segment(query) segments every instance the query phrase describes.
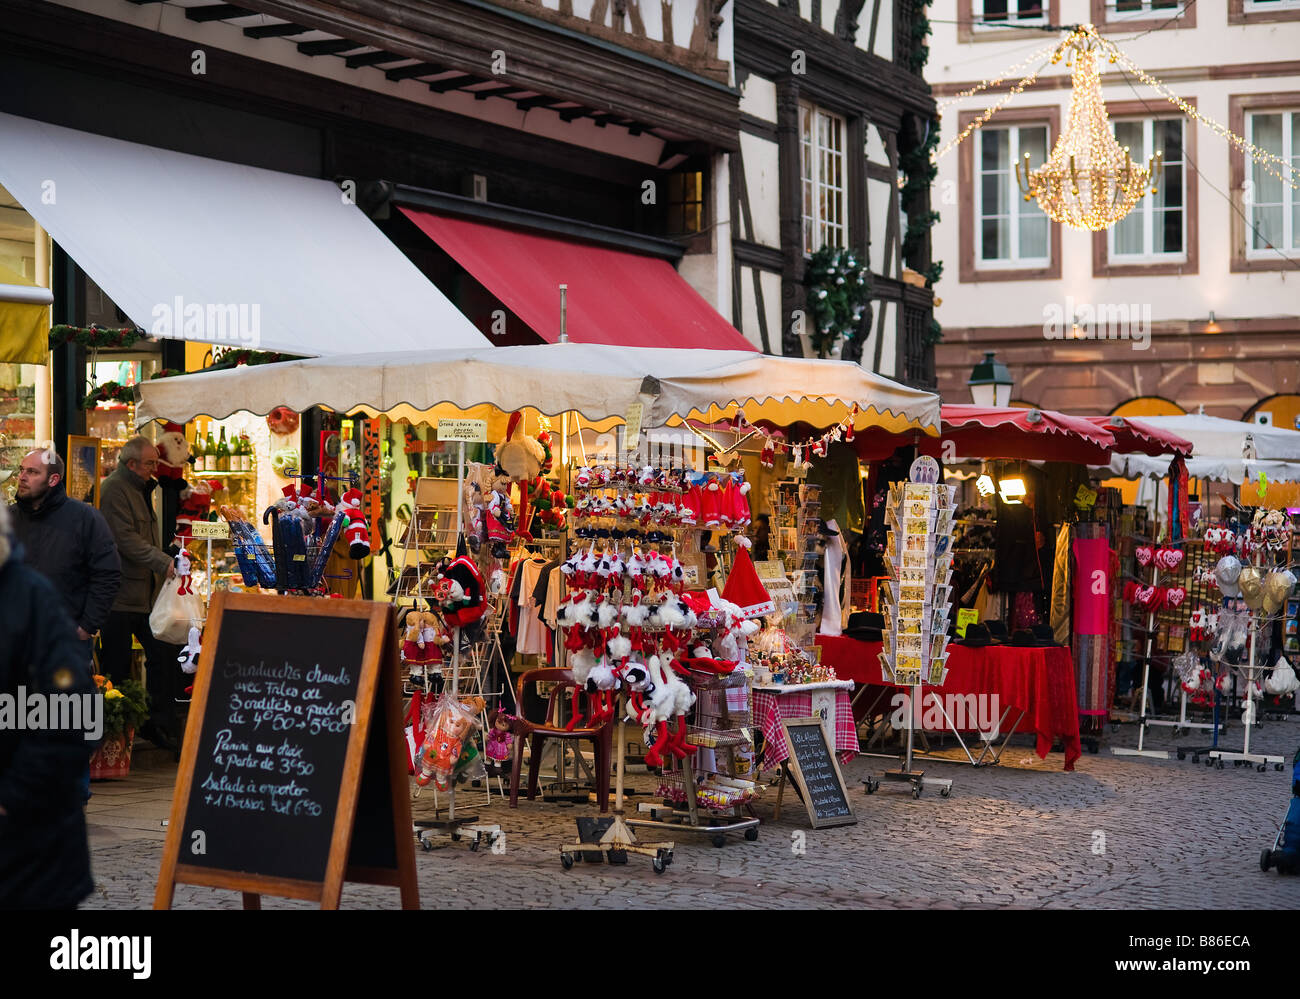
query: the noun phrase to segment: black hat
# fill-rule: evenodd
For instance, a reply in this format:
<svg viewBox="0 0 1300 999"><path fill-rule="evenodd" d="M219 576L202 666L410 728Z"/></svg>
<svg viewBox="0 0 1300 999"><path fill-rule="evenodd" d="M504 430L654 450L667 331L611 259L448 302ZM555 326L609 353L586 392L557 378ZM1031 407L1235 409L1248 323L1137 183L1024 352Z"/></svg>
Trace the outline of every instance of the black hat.
<svg viewBox="0 0 1300 999"><path fill-rule="evenodd" d="M883 615L875 612L855 612L850 615L847 626L843 632L844 636L863 641L882 641L885 622Z"/></svg>
<svg viewBox="0 0 1300 999"><path fill-rule="evenodd" d="M1051 625L1045 624L1037 624L1032 627L1032 632L1044 647L1060 647L1060 643L1056 641L1054 630Z"/></svg>
<svg viewBox="0 0 1300 999"><path fill-rule="evenodd" d="M1003 643L1007 642L1009 637L1007 628L1004 621L993 619L986 622L990 635L994 642L999 642Z"/></svg>
<svg viewBox="0 0 1300 999"><path fill-rule="evenodd" d="M1042 647L1044 643L1029 629L1017 629L1011 636L1009 641L1006 644L1011 647L1021 648Z"/></svg>
<svg viewBox="0 0 1300 999"><path fill-rule="evenodd" d="M986 647L993 644L988 625L980 623L972 622L966 626L964 638L955 642L954 644L967 647Z"/></svg>

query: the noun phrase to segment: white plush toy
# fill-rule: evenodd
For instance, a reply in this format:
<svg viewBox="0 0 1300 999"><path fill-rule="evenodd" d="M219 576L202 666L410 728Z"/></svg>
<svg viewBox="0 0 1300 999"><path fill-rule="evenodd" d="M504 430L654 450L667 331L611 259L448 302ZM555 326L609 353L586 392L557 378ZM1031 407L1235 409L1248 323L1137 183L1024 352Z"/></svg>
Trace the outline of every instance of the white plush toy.
<svg viewBox="0 0 1300 999"><path fill-rule="evenodd" d="M187 643L182 649L178 661L181 665L182 670L187 674L194 674L197 669L197 658L201 651L201 630L197 625L192 625L189 630L187 638Z"/></svg>

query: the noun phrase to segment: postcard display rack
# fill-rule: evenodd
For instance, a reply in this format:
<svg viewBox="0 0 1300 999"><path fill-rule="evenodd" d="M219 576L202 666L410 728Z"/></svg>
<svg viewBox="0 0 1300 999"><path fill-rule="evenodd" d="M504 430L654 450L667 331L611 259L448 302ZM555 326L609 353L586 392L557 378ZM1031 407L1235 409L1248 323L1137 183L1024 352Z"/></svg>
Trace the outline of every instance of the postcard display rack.
<svg viewBox="0 0 1300 999"><path fill-rule="evenodd" d="M926 695L924 686L941 686L946 677L952 530L957 487L940 483L940 468L934 457L922 456L912 464L908 483L891 482L886 510L887 538L884 559L890 576L883 651L879 654L884 678L901 687L908 687L909 706L920 705ZM886 781L910 783L914 797L920 797L924 786L937 787L944 798L951 793L952 780L929 778L913 767L916 710L907 710L905 753L899 769L884 772ZM936 698L944 717L970 759L970 755L947 714L941 699ZM864 782L870 794L879 788L879 781L869 776Z"/></svg>

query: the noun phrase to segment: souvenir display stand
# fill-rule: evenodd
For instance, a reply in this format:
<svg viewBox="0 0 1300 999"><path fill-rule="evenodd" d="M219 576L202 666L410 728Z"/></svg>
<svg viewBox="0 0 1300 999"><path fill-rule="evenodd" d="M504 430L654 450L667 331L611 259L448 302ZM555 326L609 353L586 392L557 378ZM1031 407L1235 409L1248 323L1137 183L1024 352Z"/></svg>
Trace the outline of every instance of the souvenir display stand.
<svg viewBox="0 0 1300 999"><path fill-rule="evenodd" d="M1142 659L1140 707L1137 719L1138 731L1138 743L1136 748L1112 746L1112 754L1119 756L1138 756L1161 759L1168 759L1168 751L1145 749L1144 744L1147 725L1154 721L1147 718L1151 660L1156 629L1156 609L1153 604L1146 615L1145 648ZM1161 574L1161 563L1155 563L1154 555L1150 560L1151 566L1150 585L1140 589L1136 597L1150 599L1145 595L1160 592ZM1179 548L1159 549L1161 556L1167 550L1176 552L1180 560L1184 552Z"/></svg>
<svg viewBox="0 0 1300 999"><path fill-rule="evenodd" d="M900 768L883 773L885 781L910 784L913 796L919 798L925 786L937 787L944 798L951 794L952 780L925 777L925 771L914 769L915 709L926 697L925 685L941 686L946 678L952 523L957 487L941 484L939 463L931 456L922 456L913 463L908 482L891 484L886 516L890 528L884 558L891 577L884 650L878 655L883 674L891 683L908 689L905 714L905 744ZM975 763L937 695L935 701L970 762ZM872 776L863 780L869 795L879 789L880 781Z"/></svg>
<svg viewBox="0 0 1300 999"><path fill-rule="evenodd" d="M1243 742L1241 752L1211 749L1205 762L1222 770L1227 760L1235 766L1253 766L1261 773L1271 764L1277 772L1283 769L1284 757L1251 751L1251 732L1258 723L1257 715L1262 697L1264 664L1260 660L1260 647L1265 638L1265 632L1286 608L1296 584L1296 576L1286 567L1275 568L1266 565L1265 554L1272 562L1274 554L1289 546L1289 524L1280 512L1267 513L1259 510L1252 525L1237 538L1240 557L1228 553L1218 564L1215 573L1225 598L1224 610L1220 612L1220 636L1214 650L1228 658L1241 643L1233 637L1244 629L1247 656L1244 664L1228 663L1231 669L1242 681L1242 710ZM1224 620L1231 611L1235 611L1235 622L1230 624Z"/></svg>

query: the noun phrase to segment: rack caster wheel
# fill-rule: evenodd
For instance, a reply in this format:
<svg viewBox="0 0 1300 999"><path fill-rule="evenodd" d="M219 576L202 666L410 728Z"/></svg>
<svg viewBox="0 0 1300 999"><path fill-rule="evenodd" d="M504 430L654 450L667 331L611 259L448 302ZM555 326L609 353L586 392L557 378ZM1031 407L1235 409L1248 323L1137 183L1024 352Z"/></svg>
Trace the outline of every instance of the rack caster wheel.
<svg viewBox="0 0 1300 999"><path fill-rule="evenodd" d="M1177 752L1177 759L1181 761L1185 759L1186 755L1184 751L1180 749Z"/></svg>
<svg viewBox="0 0 1300 999"><path fill-rule="evenodd" d="M1117 733L1120 727L1118 722L1112 722L1110 726L1112 733Z"/></svg>
<svg viewBox="0 0 1300 999"><path fill-rule="evenodd" d="M1221 759L1217 761L1217 769L1222 770L1225 768L1223 759Z"/></svg>
<svg viewBox="0 0 1300 999"><path fill-rule="evenodd" d="M574 866L574 857L571 855L566 853L562 853L560 858L563 869L568 870Z"/></svg>
<svg viewBox="0 0 1300 999"><path fill-rule="evenodd" d="M421 838L419 842L421 847L423 851L428 852L432 850L432 842L427 839Z"/></svg>
<svg viewBox="0 0 1300 999"><path fill-rule="evenodd" d="M652 868L657 875L662 875L665 871L667 866L663 857L658 855L652 859Z"/></svg>
<svg viewBox="0 0 1300 999"><path fill-rule="evenodd" d="M471 852L477 852L479 848L480 842L477 838L470 843L469 848Z"/></svg>
<svg viewBox="0 0 1300 999"><path fill-rule="evenodd" d="M1212 758L1207 757L1205 761L1206 768L1213 767L1215 762Z"/></svg>
<svg viewBox="0 0 1300 999"><path fill-rule="evenodd" d="M1265 849L1261 852L1260 861L1260 867L1261 871L1266 872L1270 869L1271 863L1271 852L1269 849Z"/></svg>
<svg viewBox="0 0 1300 999"><path fill-rule="evenodd" d="M913 788L912 795L914 799L919 799L922 795L922 788L919 786Z"/></svg>
<svg viewBox="0 0 1300 999"><path fill-rule="evenodd" d="M607 857L608 861L611 865L616 864L626 864L628 857L626 850L619 850L611 849L607 851Z"/></svg>
<svg viewBox="0 0 1300 999"><path fill-rule="evenodd" d="M1193 754L1192 759L1193 764L1200 764L1200 758L1199 754Z"/></svg>
<svg viewBox="0 0 1300 999"><path fill-rule="evenodd" d="M1281 771L1285 768L1282 763L1274 763L1274 771Z"/></svg>
<svg viewBox="0 0 1300 999"><path fill-rule="evenodd" d="M744 838L748 841L752 842L758 839L758 827L752 827L745 830L744 834Z"/></svg>
<svg viewBox="0 0 1300 999"><path fill-rule="evenodd" d="M1258 772L1262 773L1266 771L1268 765L1264 764L1259 764L1256 768Z"/></svg>
<svg viewBox="0 0 1300 999"><path fill-rule="evenodd" d="M879 789L879 781L869 779L865 781L865 790L868 795L873 794Z"/></svg>
<svg viewBox="0 0 1300 999"><path fill-rule="evenodd" d="M946 798L950 797L951 793L951 787L946 787L939 790L940 795L942 798Z"/></svg>
<svg viewBox="0 0 1300 999"><path fill-rule="evenodd" d="M716 848L720 848L724 846L726 841L725 835L718 834L711 837L712 845Z"/></svg>

